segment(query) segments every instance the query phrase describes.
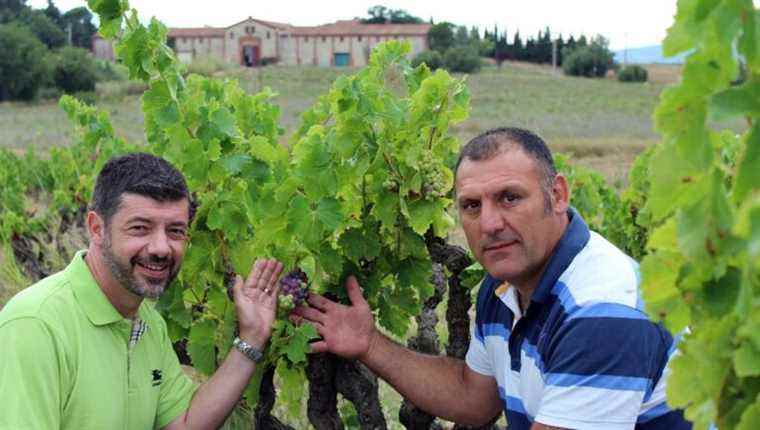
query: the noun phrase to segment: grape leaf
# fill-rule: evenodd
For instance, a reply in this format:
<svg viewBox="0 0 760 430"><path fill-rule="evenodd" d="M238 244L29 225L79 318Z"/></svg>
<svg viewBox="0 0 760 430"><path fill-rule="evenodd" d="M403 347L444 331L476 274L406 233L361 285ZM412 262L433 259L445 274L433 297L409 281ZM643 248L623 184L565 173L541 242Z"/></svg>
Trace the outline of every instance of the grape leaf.
<svg viewBox="0 0 760 430"><path fill-rule="evenodd" d="M194 368L206 375L211 375L216 368L216 356L214 344L215 332L216 324L210 320L204 320L202 321L195 321L191 327L187 347L188 354L190 355Z"/></svg>

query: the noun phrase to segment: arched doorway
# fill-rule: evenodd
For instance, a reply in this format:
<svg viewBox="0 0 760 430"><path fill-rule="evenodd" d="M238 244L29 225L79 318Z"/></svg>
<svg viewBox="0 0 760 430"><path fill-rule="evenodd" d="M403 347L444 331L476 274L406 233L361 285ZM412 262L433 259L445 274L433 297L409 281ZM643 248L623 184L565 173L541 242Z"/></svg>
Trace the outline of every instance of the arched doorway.
<svg viewBox="0 0 760 430"><path fill-rule="evenodd" d="M239 39L238 44L239 47L238 52L238 63L245 67L255 67L260 64L261 52L261 42L258 37L244 36Z"/></svg>

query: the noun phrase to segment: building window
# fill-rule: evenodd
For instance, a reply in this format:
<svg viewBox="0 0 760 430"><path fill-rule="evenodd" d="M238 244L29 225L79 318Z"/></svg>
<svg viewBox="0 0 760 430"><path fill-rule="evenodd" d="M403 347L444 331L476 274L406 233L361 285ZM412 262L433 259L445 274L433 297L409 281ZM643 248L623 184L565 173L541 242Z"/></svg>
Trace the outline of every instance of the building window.
<svg viewBox="0 0 760 430"><path fill-rule="evenodd" d="M362 36L358 36L358 42L361 42L362 40Z"/></svg>
<svg viewBox="0 0 760 430"><path fill-rule="evenodd" d="M280 37L283 39L285 39L289 37L287 34L280 34Z"/></svg>
<svg viewBox="0 0 760 430"><path fill-rule="evenodd" d="M235 36L234 32L230 32L229 36L230 40L233 40Z"/></svg>
<svg viewBox="0 0 760 430"><path fill-rule="evenodd" d="M326 37L324 36L322 36L322 42L326 42Z"/></svg>
<svg viewBox="0 0 760 430"><path fill-rule="evenodd" d="M266 38L268 39L272 38L271 37L270 31L267 31L266 34Z"/></svg>
<svg viewBox="0 0 760 430"><path fill-rule="evenodd" d="M342 42L344 41L344 37L342 36L340 36L339 41Z"/></svg>

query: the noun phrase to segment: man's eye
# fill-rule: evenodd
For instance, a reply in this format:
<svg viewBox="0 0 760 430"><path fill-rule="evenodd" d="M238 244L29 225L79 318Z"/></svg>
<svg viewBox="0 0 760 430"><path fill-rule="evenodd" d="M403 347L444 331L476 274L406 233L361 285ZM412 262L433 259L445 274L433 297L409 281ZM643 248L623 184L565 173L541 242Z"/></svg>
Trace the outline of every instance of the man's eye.
<svg viewBox="0 0 760 430"><path fill-rule="evenodd" d="M520 197L519 195L511 193L505 193L502 198L505 202L512 203L518 200Z"/></svg>
<svg viewBox="0 0 760 430"><path fill-rule="evenodd" d="M136 225L136 226L129 227L131 231L140 232L146 231L148 227L140 225Z"/></svg>
<svg viewBox="0 0 760 430"><path fill-rule="evenodd" d="M184 229L174 229L169 232L174 236L180 238L185 238L187 233L186 232Z"/></svg>
<svg viewBox="0 0 760 430"><path fill-rule="evenodd" d="M477 209L480 205L476 202L469 201L467 202L462 202L460 206L462 210L469 211Z"/></svg>

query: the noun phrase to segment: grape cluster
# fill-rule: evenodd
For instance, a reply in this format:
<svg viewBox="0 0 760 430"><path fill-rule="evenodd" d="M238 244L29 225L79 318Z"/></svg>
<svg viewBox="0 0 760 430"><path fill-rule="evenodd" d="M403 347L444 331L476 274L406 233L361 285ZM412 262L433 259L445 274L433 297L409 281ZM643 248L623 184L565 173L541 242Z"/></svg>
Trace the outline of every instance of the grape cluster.
<svg viewBox="0 0 760 430"><path fill-rule="evenodd" d="M445 197L448 192L445 179L439 165L433 157L433 153L428 151L424 153L419 167L423 183L422 191L424 195L439 198Z"/></svg>
<svg viewBox="0 0 760 430"><path fill-rule="evenodd" d="M304 303L308 295L308 276L301 270L297 268L285 275L280 281L280 294L278 300L278 312L283 315L288 315L295 307Z"/></svg>
<svg viewBox="0 0 760 430"><path fill-rule="evenodd" d="M384 181L383 186L386 190L390 192L394 192L394 193L399 191L400 187L399 180L394 177L390 177Z"/></svg>

